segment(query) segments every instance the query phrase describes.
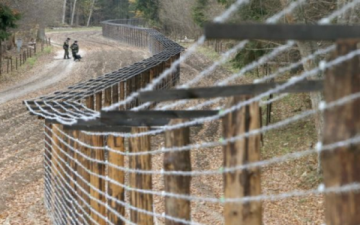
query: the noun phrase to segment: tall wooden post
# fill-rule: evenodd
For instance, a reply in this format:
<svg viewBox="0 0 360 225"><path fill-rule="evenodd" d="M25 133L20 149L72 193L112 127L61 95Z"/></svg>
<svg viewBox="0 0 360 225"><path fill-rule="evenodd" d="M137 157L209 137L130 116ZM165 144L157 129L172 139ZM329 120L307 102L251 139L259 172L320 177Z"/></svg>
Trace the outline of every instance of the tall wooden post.
<svg viewBox="0 0 360 225"><path fill-rule="evenodd" d="M239 198L247 196L256 196L261 194L260 179L260 170L256 168L255 169L237 170L238 171L224 173L223 177L224 181L224 194L225 198ZM224 148L224 168L234 167L261 160L260 159L260 135L253 135L253 136L238 140L232 143L228 143ZM242 108L227 115L223 119L223 126L224 138L229 138L243 134L255 129L260 129L259 112L259 107L257 102ZM225 225L237 225L241 224L252 225L262 225L262 202L254 202L240 203L225 203L224 211ZM237 96L232 98L229 107L249 99L249 97L242 96L240 97Z"/></svg>
<svg viewBox="0 0 360 225"><path fill-rule="evenodd" d="M131 80L132 81L131 79L127 79L126 82L126 93L125 91L126 95L126 97L127 99L129 95L130 96L133 91L132 88ZM130 102L126 104L126 108L128 111L131 107L131 102Z"/></svg>
<svg viewBox="0 0 360 225"><path fill-rule="evenodd" d="M90 182L90 175L86 170L91 170L90 161L79 154L77 154L76 157L77 161L85 168L82 168L79 164L77 169L78 173L83 179L78 182L84 191L81 191L81 188L77 189L78 193L81 197L83 201L79 201L80 206L84 209L86 216L86 220L88 224L91 221L89 217L91 211L88 205L90 205L90 188L88 185ZM86 101L86 107L90 109L94 109L94 96L92 95L85 99ZM91 144L91 136L84 134L80 132L79 139L83 142L87 144ZM81 146L80 150L82 154L86 156L91 157L91 149L88 148L84 146Z"/></svg>
<svg viewBox="0 0 360 225"><path fill-rule="evenodd" d="M90 200L92 208L97 211L100 215L106 216L106 209L105 205L106 203L106 199L104 195L93 189L90 189L90 193L93 198L99 200L97 201L92 199ZM106 192L105 186L106 180L94 175L90 175L90 183L97 189L103 192ZM95 162L91 162L91 172L104 177L106 176L106 165ZM99 161L105 162L105 150L93 149L91 151L91 158L95 159ZM95 147L104 147L104 136L92 135L92 145ZM102 107L102 92L95 93L95 110L100 111ZM106 221L98 215L91 211L91 217L101 225L106 225ZM105 203L103 204L97 203L99 201Z"/></svg>
<svg viewBox="0 0 360 225"><path fill-rule="evenodd" d="M136 191L130 191L130 204L135 207L141 209L153 212L153 195L149 194L140 193ZM152 190L152 175L135 173L130 173L130 186L134 188L145 190ZM131 153L150 151L151 147L150 142L150 136L142 136L138 137L130 138L130 142L129 149ZM129 160L129 165L131 169L146 170L151 170L151 157L150 153L145 155L135 156L131 156ZM130 210L130 216L132 222L140 225L154 225L153 216L139 212L134 210ZM132 128L132 134L148 131L148 128Z"/></svg>
<svg viewBox="0 0 360 225"><path fill-rule="evenodd" d="M124 138L112 136L108 136L107 143L108 143L108 147L112 149L113 151L109 151L109 163L114 164L120 167L124 167L124 156L116 153L114 151L125 152L124 142ZM114 183L109 182L107 191L108 195L119 200L120 201L125 202L125 193L124 188L114 184ZM124 171L121 171L109 166L108 171L108 175L109 179L114 180L122 184L126 183L125 182L125 175ZM114 210L124 217L125 217L125 208L121 205L118 204L110 199L108 199L108 205ZM126 223L117 216L110 210L108 210L108 218L112 223L118 225L122 225Z"/></svg>
<svg viewBox="0 0 360 225"><path fill-rule="evenodd" d="M45 135L46 133L44 140L45 138L45 154L44 152L45 160L44 158L45 166L45 193L45 199L46 207L51 210L53 210L52 205L52 196L48 195L50 194L52 189L53 189L52 174L53 172L51 166L52 168L52 130L52 124L50 123L45 122Z"/></svg>
<svg viewBox="0 0 360 225"><path fill-rule="evenodd" d="M349 184L360 182L360 144L354 144L348 146L337 148L333 151L325 151L321 153L324 182L326 187L338 187ZM326 145L352 138L360 134L360 122L359 118L360 112L360 98L341 106L325 111L324 144ZM349 60L328 71L325 77L324 91L326 103L330 103L349 95L360 92L360 64L359 55ZM325 210L326 224L333 225L355 225L360 224L360 192L348 192L340 194L325 194ZM337 41L337 56L339 57L357 49L358 40L350 40L346 41Z"/></svg>
<svg viewBox="0 0 360 225"><path fill-rule="evenodd" d="M104 107L110 106L111 104L112 99L110 98L112 98L111 93L112 93L112 89L111 87L106 89L105 88L104 95ZM101 108L100 109L101 111Z"/></svg>
<svg viewBox="0 0 360 225"><path fill-rule="evenodd" d="M108 152L108 159L109 163L117 166L124 167L124 156L115 152L116 150L120 153L125 151L124 142L124 138L112 136L107 136L107 143L108 147L113 150ZM125 193L124 188L117 185L111 182L108 182L107 187L107 191L108 195L120 201L125 202ZM118 84L111 87L112 91L105 91L105 106L109 106L119 101L118 88ZM124 171L119 170L109 165L108 170L108 175L109 179L114 180L122 184L126 183L125 182L125 175ZM125 217L125 208L109 198L106 203L115 211L124 217ZM116 225L122 225L126 223L120 218L112 211L108 209L107 215L110 222Z"/></svg>
<svg viewBox="0 0 360 225"><path fill-rule="evenodd" d="M131 78L131 93L135 92L137 91L138 83L138 75ZM135 99L131 101L131 108L136 107L137 105L137 98L135 98Z"/></svg>
<svg viewBox="0 0 360 225"><path fill-rule="evenodd" d="M71 212L75 209L72 206L72 202L65 200L68 199L72 199L72 192L73 190L71 186L72 186L72 182L70 180L69 175L71 178L71 172L69 168L71 161L71 154L67 145L68 141L68 132L66 131L61 127L62 133L60 138L60 148L62 161L61 163L64 176L63 177L65 183L71 185L65 185L64 183L64 187L68 191L64 193L63 192L61 200L65 201L64 202L65 214L68 216L64 219L66 220L69 225L73 219L74 221L74 214Z"/></svg>
<svg viewBox="0 0 360 225"><path fill-rule="evenodd" d="M73 194L72 192L72 197L74 202L81 202L78 197L77 193L79 193L78 189L79 189L77 185L82 185L81 180L82 179L78 178L79 172L79 168L80 166L75 161L78 160L77 162L79 162L80 157L78 153L74 151L70 151L70 154L75 160L71 160L70 165L70 167L77 173L72 173L72 179L76 182L70 182L70 184L72 188ZM78 151L81 151L81 147L79 143L70 139L69 140L69 145L71 146ZM80 136L80 131L72 131L70 135L76 140L78 140ZM77 212L82 215L83 213L82 211L77 204L74 203L74 206ZM85 222L82 217L80 219L80 215L76 215L76 219L82 223L86 223Z"/></svg>
<svg viewBox="0 0 360 225"><path fill-rule="evenodd" d="M119 84L116 84L112 86L112 99L111 97L112 104L117 103L119 100Z"/></svg>
<svg viewBox="0 0 360 225"><path fill-rule="evenodd" d="M126 82L125 81L121 81L119 85L121 86L119 86L120 90L119 89L120 94L119 97L120 101L124 100L125 98L125 86ZM123 105L122 104L119 108L120 110L124 110L126 107Z"/></svg>
<svg viewBox="0 0 360 225"><path fill-rule="evenodd" d="M64 183L63 179L66 179L65 170L66 166L63 162L64 158L64 154L61 148L61 143L60 139L64 137L59 130L62 130L62 125L54 124L52 126L53 130L52 131L52 147L53 151L52 162L52 173L53 179L55 183L52 187L53 193L52 199L54 204L52 208L54 214L58 214L62 219L62 220L67 221L69 215L67 211L63 211L56 213L61 206L61 205L66 205L66 199L65 201L66 195L61 190L62 187L58 184L63 184L64 188L67 189L66 185Z"/></svg>
<svg viewBox="0 0 360 225"><path fill-rule="evenodd" d="M166 152L164 155L164 171L191 171L191 166L190 151L182 151L178 152ZM170 216L190 221L191 213L190 201L171 197L165 197L165 213ZM165 187L165 191L169 193L188 195L190 195L190 188L191 176L165 175L164 178ZM190 128L188 127L167 131L165 133L165 144L166 148L178 147L182 146L186 146L190 144ZM183 225L183 223L165 219L165 225ZM184 120L179 119L175 120L172 120L170 124L176 124L185 122Z"/></svg>

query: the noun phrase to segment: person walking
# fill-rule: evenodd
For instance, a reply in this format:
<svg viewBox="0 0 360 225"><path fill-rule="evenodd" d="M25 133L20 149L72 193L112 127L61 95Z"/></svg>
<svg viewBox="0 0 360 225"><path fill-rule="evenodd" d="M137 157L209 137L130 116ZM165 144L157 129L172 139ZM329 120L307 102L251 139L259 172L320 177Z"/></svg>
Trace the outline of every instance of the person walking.
<svg viewBox="0 0 360 225"><path fill-rule="evenodd" d="M70 59L69 54L69 46L70 46L69 44L70 38L67 38L63 45L63 48L65 52L64 55L64 59Z"/></svg>
<svg viewBox="0 0 360 225"><path fill-rule="evenodd" d="M73 44L72 44L70 48L71 48L73 57L74 57L74 61L78 61L76 60L80 61L81 58L82 57L76 54L80 51L79 50L78 42L75 40Z"/></svg>

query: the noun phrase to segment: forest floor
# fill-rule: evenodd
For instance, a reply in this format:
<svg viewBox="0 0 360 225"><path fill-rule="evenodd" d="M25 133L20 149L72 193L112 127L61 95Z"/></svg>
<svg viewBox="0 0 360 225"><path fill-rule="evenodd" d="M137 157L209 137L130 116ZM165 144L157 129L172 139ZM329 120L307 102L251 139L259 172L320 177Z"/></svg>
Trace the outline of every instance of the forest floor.
<svg viewBox="0 0 360 225"><path fill-rule="evenodd" d="M103 38L98 30L74 31L48 32L54 44L53 52L49 54L43 54L37 57L36 63L32 66L28 65L15 74L0 78L0 225L27 224L41 225L51 223L44 208L43 167L43 122L30 115L22 104L22 100L33 98L62 89L72 84L102 75L145 58L149 56L149 52ZM262 192L267 195L274 195L286 192L316 188L319 182L319 178L316 173L316 156L310 156L302 159L276 164L262 169ZM321 196L305 196L264 203L264 224L293 224L312 225L323 223L323 204ZM311 118L268 132L264 136L264 144L262 148L262 154L263 160L297 151L308 149L314 142L315 132ZM309 96L304 94L287 96L273 105L273 123L295 115L309 108ZM181 65L181 83L186 83L212 63L218 55L207 49L202 49ZM198 176L192 178L192 195L197 196L222 198L222 177L218 175L212 176ZM218 147L210 149L195 149L191 152L193 170L215 170L221 167L222 149ZM223 208L219 205L200 201L192 203L192 217L194 221L205 224L223 224L222 212ZM200 127L191 128L193 143L216 141L221 137L221 123L213 122ZM59 45L68 37L78 40L84 58L80 63L62 59L63 53ZM220 67L206 78L200 82L200 86L207 86L231 74L230 70L226 67ZM155 211L159 213L163 212L163 200L159 197L154 197ZM161 154L153 158L153 170L160 170L162 166ZM162 177L154 176L154 190L163 190ZM254 74L249 74L243 78L237 79L236 83L249 83L256 78ZM153 148L157 149L163 146L163 137L155 137L153 143ZM198 105L199 101L191 101L186 106ZM156 224L163 224L163 220L159 219ZM216 105L221 107L225 100Z"/></svg>

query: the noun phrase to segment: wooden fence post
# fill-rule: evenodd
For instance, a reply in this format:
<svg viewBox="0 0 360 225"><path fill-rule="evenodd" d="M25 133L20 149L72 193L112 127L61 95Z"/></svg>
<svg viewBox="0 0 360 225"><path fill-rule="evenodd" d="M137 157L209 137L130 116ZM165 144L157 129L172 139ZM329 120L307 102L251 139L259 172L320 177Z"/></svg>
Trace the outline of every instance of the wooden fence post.
<svg viewBox="0 0 360 225"><path fill-rule="evenodd" d="M85 170L91 170L90 161L79 154L77 154L76 157L77 161L85 168L83 168L79 166L77 169L78 173L83 179L78 182L84 191L81 191L81 188L77 189L79 195L83 200L79 202L80 207L82 207L87 215L86 219L87 223L90 223L91 211L89 207L90 203L90 188L88 185L90 182L90 174ZM90 109L94 109L94 95L90 95L92 96L88 96L85 100L86 107ZM91 136L81 133L80 132L79 138L81 141L87 144L91 144ZM82 154L88 157L91 157L91 149L87 147L83 146L81 146L80 150Z"/></svg>
<svg viewBox="0 0 360 225"><path fill-rule="evenodd" d="M164 155L164 171L191 171L191 166L190 151L177 151L173 152L166 152ZM170 216L185 220L190 221L191 217L191 209L190 204L192 203L188 200L169 197L165 197L165 213ZM186 195L190 195L190 188L191 176L165 175L164 177L165 191L169 193L179 194ZM186 146L190 144L190 128L188 127L167 131L165 133L165 144L166 148L178 147L182 146ZM170 220L166 219L165 222L166 225L183 225L183 223ZM171 120L170 124L172 125L185 122L185 120L178 119L174 120Z"/></svg>
<svg viewBox="0 0 360 225"><path fill-rule="evenodd" d="M104 107L110 106L112 101L112 94L111 96L112 91L112 87L108 87L110 88L105 89L104 94ZM101 111L101 108L100 109Z"/></svg>
<svg viewBox="0 0 360 225"><path fill-rule="evenodd" d="M119 85L121 86L119 86L120 90L119 89L120 94L119 97L120 101L124 100L125 98L125 87L126 81L121 81ZM118 108L121 110L125 110L126 106L122 105Z"/></svg>
<svg viewBox="0 0 360 225"><path fill-rule="evenodd" d="M79 196L75 193L79 193L77 185L81 185L81 179L78 178L79 172L79 168L80 166L76 163L81 161L77 160L79 159L79 154L72 150L69 152L73 159L70 163L70 167L78 174L72 173L74 174L71 174L74 181L73 183L71 180L70 184L73 190L73 192L72 197L75 202L81 202L78 197ZM80 151L81 147L79 143L70 139L69 140L69 146L70 146L79 151ZM80 135L80 131L71 131L73 132L69 132L69 135L76 140L78 140ZM78 204L74 204L73 206L77 211L78 213L82 215L83 211L79 208ZM82 221L80 222L85 223L84 218L80 218L79 215L75 215L77 220Z"/></svg>
<svg viewBox="0 0 360 225"><path fill-rule="evenodd" d="M64 188L67 189L67 186L64 184L63 179L66 179L65 171L64 171L66 167L62 160L65 160L64 157L65 156L61 149L62 147L60 139L63 139L63 135L61 134L60 130L62 130L62 125L54 124L52 126L53 130L52 131L52 147L53 151L52 162L52 173L54 182L55 182L52 188L53 191L52 196L54 204L52 208L54 214L58 214L63 220L67 221L69 216L67 210L56 213L57 210L61 209L61 204L66 205L66 194L63 193L59 184L63 183Z"/></svg>
<svg viewBox="0 0 360 225"><path fill-rule="evenodd" d="M113 151L125 152L124 138L112 136L108 136L107 143L108 143L108 147L112 149L112 151L109 151L109 163L114 164L121 167L124 167L124 156L116 153ZM117 185L113 183L109 182L107 191L108 195L122 202L125 202L125 192L124 188ZM116 181L122 184L126 183L125 182L125 174L124 172L109 166L108 171L108 175L109 179ZM115 202L108 198L108 205L114 210L124 217L125 217L125 207ZM108 217L110 222L117 225L121 225L126 223L122 219L115 215L112 211L108 210Z"/></svg>
<svg viewBox="0 0 360 225"><path fill-rule="evenodd" d="M70 178L74 175L71 170L73 167L74 161L73 161L75 154L74 156L74 151L69 148L69 143L70 145L71 140L69 137L71 134L71 132L63 129L62 132L65 134L62 134L62 140L60 145L64 155L63 159L65 162L63 165L64 170L67 175L63 176L65 180L68 185L64 185L67 190L67 191L66 195L69 200L74 199L75 193L75 184ZM69 224L71 224L71 221L75 221L77 219L75 213L74 201L73 200L71 201L65 201L66 206L67 222Z"/></svg>
<svg viewBox="0 0 360 225"><path fill-rule="evenodd" d="M93 198L99 200L97 201L92 199L90 200L92 208L96 210L100 214L106 217L106 209L105 205L106 203L106 199L104 195L93 189L90 189L90 193ZM90 175L90 183L97 189L105 193L106 190L105 187L106 180L94 175ZM92 173L94 173L104 177L106 176L106 165L95 162L91 162L91 169ZM91 149L91 158L100 161L105 162L105 151L103 148L102 150L96 149ZM92 145L95 147L104 147L104 136L92 135ZM102 92L95 93L95 110L100 111L102 107ZM106 225L106 221L98 215L91 211L91 217L101 225ZM99 201L103 202L104 204L97 203Z"/></svg>
<svg viewBox="0 0 360 225"><path fill-rule="evenodd" d="M131 81L131 93L135 92L137 91L138 83L137 84L138 80L138 75L135 76L134 75L131 79L130 77ZM135 99L131 101L131 108L136 107L137 105L137 99L139 98L135 98Z"/></svg>
<svg viewBox="0 0 360 225"><path fill-rule="evenodd" d="M153 198L152 194L148 194L140 193L136 191L130 191L130 204L135 207L141 209L148 211L151 213L153 212ZM148 174L130 173L130 187L145 190L152 190L152 174ZM131 153L142 152L147 152L151 150L150 140L150 136L143 136L137 137L130 138L129 150ZM145 154L147 155L131 156L129 160L129 165L131 169L146 170L151 170L151 154ZM132 222L140 225L152 225L154 224L152 215L145 214L134 210L130 210L130 216ZM148 131L148 128L132 128L132 133L134 134Z"/></svg>
<svg viewBox="0 0 360 225"><path fill-rule="evenodd" d="M126 93L125 91L126 95L126 99L127 98L131 95L132 91L132 85L131 83L132 81L129 77L126 81ZM126 105L126 109L129 110L131 107L131 102L128 102Z"/></svg>
<svg viewBox="0 0 360 225"><path fill-rule="evenodd" d="M120 84L116 84L112 86L112 92L111 103L114 104L118 102L119 102L119 88Z"/></svg>
<svg viewBox="0 0 360 225"><path fill-rule="evenodd" d="M46 207L52 211L54 210L52 206L52 202L51 189L53 188L52 175L53 171L52 170L52 131L52 124L50 123L46 123L45 121L45 135L46 133L44 140L45 138L45 154L44 152L45 160L44 158L45 166L45 190L45 199Z"/></svg>
<svg viewBox="0 0 360 225"><path fill-rule="evenodd" d="M224 181L224 195L225 199L230 198L239 198L247 196L256 196L261 194L260 179L260 169L256 168L255 169L237 170L238 171L224 173L223 177ZM260 135L255 135L227 144L224 148L224 169L243 165L247 163L256 162L260 160ZM259 108L258 103L253 103L244 107L227 115L223 119L223 125L224 139L229 138L243 134L255 129L260 129L259 112ZM252 202L240 203L225 203L224 211L225 225L237 225L241 224L252 225L262 225L262 202ZM232 97L229 107L249 99L249 97L241 96Z"/></svg>
<svg viewBox="0 0 360 225"><path fill-rule="evenodd" d="M360 182L360 143L337 148L332 151L321 152L322 167L325 186L328 188L341 186ZM357 99L344 105L325 111L324 144L327 145L352 138L360 134L360 120L358 119L360 110L360 99ZM336 66L331 70L327 71L325 78L324 91L326 103L329 103L340 99L346 96L360 92L360 63L359 56L357 56ZM331 193L325 195L325 210L326 224L337 225L355 225L360 224L360 192L347 192L339 194ZM348 54L349 52L357 50L357 46L358 40L342 40L337 42L337 51L336 55L339 57Z"/></svg>
<svg viewBox="0 0 360 225"><path fill-rule="evenodd" d="M108 147L113 150L108 152L108 160L110 164L113 164L123 168L125 166L124 161L124 155L118 154L125 151L124 137L107 136L107 143ZM125 192L124 188L117 185L108 181L107 190L108 195L122 202L125 202ZM125 175L124 171L119 170L109 166L108 169L108 178L122 184L125 184ZM114 210L124 217L125 217L125 207L115 202L108 198L107 204ZM125 223L122 219L117 216L110 210L108 210L108 218L111 223L118 225L125 225ZM119 101L118 88L120 84L117 84L112 87L112 91L111 104L117 103ZM106 101L105 104L109 104ZM119 153L114 152L118 151Z"/></svg>

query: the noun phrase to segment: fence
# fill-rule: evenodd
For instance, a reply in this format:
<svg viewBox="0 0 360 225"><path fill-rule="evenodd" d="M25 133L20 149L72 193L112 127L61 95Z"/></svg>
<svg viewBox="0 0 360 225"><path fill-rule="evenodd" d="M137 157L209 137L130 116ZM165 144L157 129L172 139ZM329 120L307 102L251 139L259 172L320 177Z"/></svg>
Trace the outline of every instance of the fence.
<svg viewBox="0 0 360 225"><path fill-rule="evenodd" d="M121 210L114 202L106 202L103 194L107 192L110 196L123 198L124 189L111 184L105 185L103 177L91 176L91 171L119 181L124 178L115 171L100 164L96 165L87 160L93 157L102 160L109 156L110 162L119 162L124 158L115 153L110 152L107 156L104 151L93 151L89 148L78 154L78 159L64 153L56 152L52 144L64 147L68 146L70 139L62 139L64 130L57 120L46 120L45 133L46 150L45 159L45 166L46 172L45 177L47 206L56 224L62 224L66 221L79 221L76 215L81 215L81 209L84 215L88 214L92 216L80 219L82 224L92 223L97 224L104 224L108 220L118 224L120 220L116 217L117 213L113 210ZM131 25L119 23L119 21L108 21L103 23L103 35L135 46L148 48L153 56L147 59L98 78L69 87L66 91L60 92L32 101L25 101L30 110L40 111L45 108L52 109L59 113L62 111L74 107L66 103L81 101L86 106L76 105L80 111L74 113L78 115L84 112L91 113L102 108L123 100L155 79L172 65L172 61L177 61L183 48L165 37L155 30L144 28L138 28ZM75 170L84 177L77 177L78 182L82 182L81 186L76 186L75 182L71 183L79 192L71 192L68 187L60 191L61 179L72 179L60 170L65 169L67 160L82 160L81 164L75 165L77 161L72 161ZM123 139L107 136L82 135L78 132L68 133L89 143L103 146L104 141L116 148L121 148ZM178 82L180 73L178 65L169 77L158 84L155 89L164 89L172 87ZM137 98L120 108L125 109L130 109L142 104ZM113 130L113 126L103 127L100 122L95 130L100 131ZM48 105L46 101L60 101L66 101L57 106ZM114 209L106 213L105 203L113 205ZM79 202L66 202L73 197L79 198ZM119 128L114 130L121 131L130 129ZM45 105L39 105L39 100L44 101ZM88 207L96 207L95 212ZM87 186L87 182L91 182L91 187ZM55 177L54 172L60 176ZM61 158L65 155L69 157ZM77 210L76 214L72 213Z"/></svg>
<svg viewBox="0 0 360 225"><path fill-rule="evenodd" d="M0 75L7 73L11 73L12 71L16 70L24 64L27 60L27 59L32 57L37 54L38 49L37 48L37 43L33 43L26 47L26 49L21 49L20 53L12 54L6 55L8 56L3 56L3 50L4 49L0 49ZM49 39L45 39L40 42L40 47L41 53L44 49L44 45L51 45L51 40ZM3 46L0 46L0 48L3 48Z"/></svg>
<svg viewBox="0 0 360 225"><path fill-rule="evenodd" d="M360 208L359 159L359 120L357 114L360 105L359 54L354 40L344 40L360 37L360 27L342 26L309 26L253 25L247 26L216 24L206 28L206 37L211 38L298 40L337 40L337 48L331 46L312 55L336 50L336 58L283 83L260 83L278 76L280 72L273 73L253 84L233 86L227 84L248 70L268 61L274 56L292 46L295 42L289 42L240 71L208 88L188 88L217 66L211 66L187 83L172 90L166 90L179 83L179 54L183 49L154 30L108 21L103 24L104 36L149 49L154 54L151 58L95 79L69 87L67 90L24 102L31 113L45 119L45 193L46 205L55 224L195 224L216 223L212 221L204 221L201 215L198 222L192 218L193 204L212 204L223 216L218 224L245 224L258 225L263 224L263 201L275 201L296 196L325 195L326 224L360 224L360 218L357 214ZM315 189L266 195L261 192L261 168L275 164L300 158L317 153L322 158L324 175L324 184ZM261 161L260 144L261 134L313 115L319 111L325 114L325 139L313 148ZM317 109L310 110L280 122L261 127L259 101L273 93L289 93L312 92L324 90L326 103L322 102ZM190 127L214 121L222 121L222 139L194 144L190 142ZM221 165L218 169L201 170L193 169L192 151L222 147ZM194 177L205 176L212 185L219 180L224 184L221 196L210 197L191 193L191 187ZM169 110L169 108L182 108L189 99L210 99L188 110ZM204 110L220 99L232 97L225 109ZM158 149L153 149L152 140L156 139L156 135L164 136L165 144ZM327 70L325 80L303 81L319 72ZM154 179L159 176L163 184L154 188ZM159 155L163 156L161 167L154 168ZM281 69L289 70L298 63ZM179 101L164 105L163 101ZM295 29L303 32L289 32ZM245 40L238 45L244 46Z"/></svg>

